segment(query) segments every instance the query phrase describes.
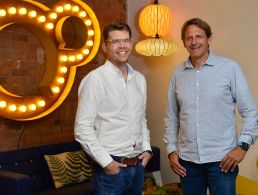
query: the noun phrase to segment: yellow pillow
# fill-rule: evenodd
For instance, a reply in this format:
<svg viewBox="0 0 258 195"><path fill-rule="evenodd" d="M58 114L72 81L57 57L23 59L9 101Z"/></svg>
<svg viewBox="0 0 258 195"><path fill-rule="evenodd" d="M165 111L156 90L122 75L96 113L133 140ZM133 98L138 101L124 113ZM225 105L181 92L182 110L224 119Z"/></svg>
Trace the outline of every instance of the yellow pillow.
<svg viewBox="0 0 258 195"><path fill-rule="evenodd" d="M66 152L54 155L44 155L44 157L47 163L52 176L53 181L56 188L59 188L67 185L84 182L84 181L92 179L91 178L92 174L92 170L87 159L85 154L83 150L79 150L81 151L67 152Z"/></svg>

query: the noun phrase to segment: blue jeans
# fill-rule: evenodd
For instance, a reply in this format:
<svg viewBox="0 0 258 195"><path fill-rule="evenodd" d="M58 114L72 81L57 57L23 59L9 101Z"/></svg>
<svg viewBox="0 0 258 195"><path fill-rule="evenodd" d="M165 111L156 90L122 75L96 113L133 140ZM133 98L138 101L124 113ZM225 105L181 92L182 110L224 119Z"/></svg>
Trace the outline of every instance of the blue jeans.
<svg viewBox="0 0 258 195"><path fill-rule="evenodd" d="M144 178L144 167L142 166L140 161L138 161L136 166L121 168L120 169L119 173L115 174L109 174L105 173L103 169L99 167L94 169L92 181L92 194L95 195L141 195L143 190Z"/></svg>
<svg viewBox="0 0 258 195"><path fill-rule="evenodd" d="M186 177L180 177L181 184L183 191L184 195L207 195L207 188L209 189L210 195L236 195L236 178L239 170L238 167L232 172L230 171L225 173L220 170L220 162L215 162L199 164L194 163L180 159L179 160L180 164L186 169Z"/></svg>

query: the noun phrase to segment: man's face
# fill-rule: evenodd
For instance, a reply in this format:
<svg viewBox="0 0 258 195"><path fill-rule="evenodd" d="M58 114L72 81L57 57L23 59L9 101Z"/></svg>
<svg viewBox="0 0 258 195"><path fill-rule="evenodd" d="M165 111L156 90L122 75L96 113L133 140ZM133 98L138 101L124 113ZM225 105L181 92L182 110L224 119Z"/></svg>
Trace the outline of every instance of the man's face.
<svg viewBox="0 0 258 195"><path fill-rule="evenodd" d="M207 38L207 37L204 30L195 25L189 25L186 29L185 34L184 45L187 50L189 53L192 60L204 59L205 61L208 56L209 48L209 46L211 42L211 38Z"/></svg>
<svg viewBox="0 0 258 195"><path fill-rule="evenodd" d="M103 45L103 49L107 54L107 58L115 65L119 66L125 64L128 60L129 57L132 50L132 45L131 40L127 31L122 31L117 30L109 32L109 39L104 42Z"/></svg>

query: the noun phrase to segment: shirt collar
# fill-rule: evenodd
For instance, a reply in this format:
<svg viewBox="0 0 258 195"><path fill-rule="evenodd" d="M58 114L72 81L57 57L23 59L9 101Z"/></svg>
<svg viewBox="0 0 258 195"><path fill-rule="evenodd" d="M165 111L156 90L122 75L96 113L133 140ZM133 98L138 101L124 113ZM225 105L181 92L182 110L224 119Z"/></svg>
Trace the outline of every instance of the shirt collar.
<svg viewBox="0 0 258 195"><path fill-rule="evenodd" d="M121 71L114 65L108 60L106 60L105 65L107 65L113 74L119 77L123 77ZM135 72L135 71L127 62L126 64L128 69L128 73L127 80L130 80L133 76Z"/></svg>
<svg viewBox="0 0 258 195"><path fill-rule="evenodd" d="M207 65L208 66L214 66L216 65L214 59L214 54L211 52L209 52L209 55L207 59L201 66ZM193 69L194 68L191 62L190 57L185 61L185 68L183 69L189 69L189 68Z"/></svg>

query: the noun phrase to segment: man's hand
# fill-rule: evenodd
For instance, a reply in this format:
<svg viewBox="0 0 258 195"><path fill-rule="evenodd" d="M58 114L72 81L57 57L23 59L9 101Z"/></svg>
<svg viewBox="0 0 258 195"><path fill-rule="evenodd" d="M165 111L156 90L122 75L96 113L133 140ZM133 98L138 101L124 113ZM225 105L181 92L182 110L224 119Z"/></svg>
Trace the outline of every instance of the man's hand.
<svg viewBox="0 0 258 195"><path fill-rule="evenodd" d="M147 152L144 152L138 157L141 161L142 159L142 166L145 167L150 159L151 159L152 155L151 154Z"/></svg>
<svg viewBox="0 0 258 195"><path fill-rule="evenodd" d="M109 163L105 168L104 166L104 171L108 174L116 174L120 171L120 167L127 167L127 165L122 163L117 162L113 160L111 163Z"/></svg>
<svg viewBox="0 0 258 195"><path fill-rule="evenodd" d="M182 166L181 165L179 162L179 157L177 152L174 152L170 153L168 157L170 162L170 165L173 171L178 175L182 177L185 177L186 175L186 169Z"/></svg>
<svg viewBox="0 0 258 195"><path fill-rule="evenodd" d="M234 170L237 166L243 159L245 157L246 151L242 149L238 146L239 147L236 147L227 153L225 157L222 160L220 164L221 170L221 171L226 172L230 171L228 170L234 171Z"/></svg>

